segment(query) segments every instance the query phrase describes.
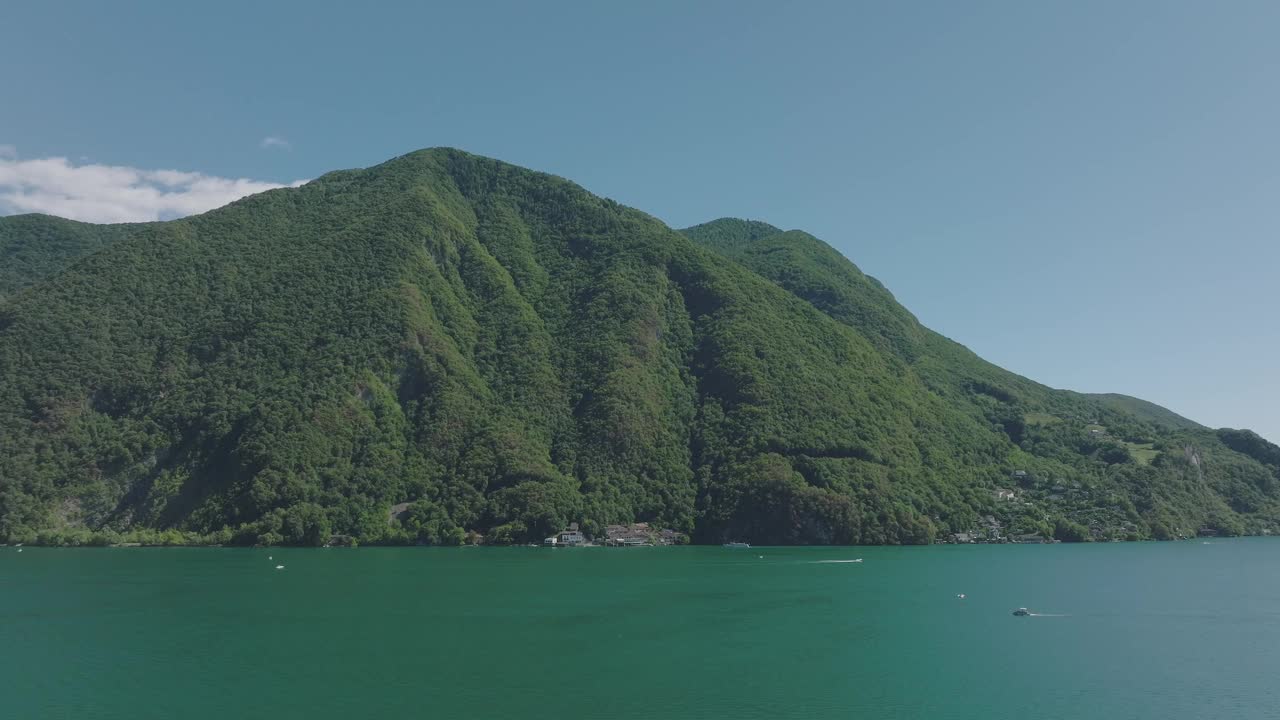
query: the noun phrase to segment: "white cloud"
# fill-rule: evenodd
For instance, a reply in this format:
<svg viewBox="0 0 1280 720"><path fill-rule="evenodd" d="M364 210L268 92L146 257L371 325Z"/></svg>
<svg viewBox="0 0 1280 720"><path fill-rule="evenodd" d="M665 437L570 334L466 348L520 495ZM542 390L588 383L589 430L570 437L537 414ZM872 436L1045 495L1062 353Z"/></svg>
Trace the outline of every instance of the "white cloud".
<svg viewBox="0 0 1280 720"><path fill-rule="evenodd" d="M40 212L83 221L108 223L164 220L200 213L229 203L245 196L285 186L277 183L246 179L233 179L173 170L148 170L130 167L95 164L74 164L62 157L19 159L11 146L0 145L0 215L31 212ZM300 179L288 186L295 187L307 182Z"/></svg>
<svg viewBox="0 0 1280 720"><path fill-rule="evenodd" d="M291 150L291 143L287 140L283 138L275 136L267 136L260 143L260 147L264 149L269 149L276 148L286 150Z"/></svg>

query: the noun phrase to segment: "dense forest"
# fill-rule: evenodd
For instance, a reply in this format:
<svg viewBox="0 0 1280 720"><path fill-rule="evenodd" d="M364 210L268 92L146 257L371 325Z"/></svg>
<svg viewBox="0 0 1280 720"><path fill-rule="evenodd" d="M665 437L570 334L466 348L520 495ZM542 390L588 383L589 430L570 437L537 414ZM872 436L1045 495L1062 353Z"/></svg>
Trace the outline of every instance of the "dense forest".
<svg viewBox="0 0 1280 720"><path fill-rule="evenodd" d="M828 245L809 235L750 221L720 220L680 232L564 180L447 148L415 152L372 168L330 173L302 187L269 191L195 217L161 223L97 226L30 214L0 221L0 541L55 544L324 544L336 537L362 543L514 543L540 539L575 521L591 535L609 524L647 521L687 533L697 542L916 544L951 538L1033 536L1073 541L1280 532L1280 448L1245 430L1211 430L1137 398L1056 391L1001 369L921 325L885 288Z"/></svg>

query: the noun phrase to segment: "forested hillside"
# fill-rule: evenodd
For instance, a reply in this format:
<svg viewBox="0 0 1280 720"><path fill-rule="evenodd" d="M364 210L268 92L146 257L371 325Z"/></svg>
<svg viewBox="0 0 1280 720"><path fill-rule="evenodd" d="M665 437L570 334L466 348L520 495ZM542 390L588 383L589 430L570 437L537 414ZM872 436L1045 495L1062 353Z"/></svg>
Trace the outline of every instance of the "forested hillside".
<svg viewBox="0 0 1280 720"><path fill-rule="evenodd" d="M1280 463L1274 445L1247 431L1212 431L1153 403L1118 394L1089 395L1048 388L988 363L964 347L924 327L878 282L828 245L802 231L786 232L757 221L723 219L681 231L687 236L765 277L829 316L866 334L879 347L909 364L931 391L1006 438L1012 446L1009 462L1019 467L1013 479L1021 509L997 502L994 515L1019 529L1031 529L1038 514L1060 539L1169 537L1202 529L1223 533L1262 532L1275 527ZM1249 454L1252 463L1229 450L1269 447Z"/></svg>
<svg viewBox="0 0 1280 720"><path fill-rule="evenodd" d="M12 542L205 542L321 544L337 533L366 542L456 544L477 533L496 543L536 540L576 521L590 534L609 524L645 520L687 532L702 543L741 538L756 543L926 543L960 532L1023 533L1074 539L1169 537L1207 527L1224 533L1263 532L1280 519L1280 450L1252 434L1177 423L1150 408L1047 388L991 365L921 325L880 284L815 237L743 221L719 221L678 233L649 216L593 195L565 180L443 148L413 153L370 169L330 173L302 187L269 191L190 219L104 229L41 216L0 219L0 253L18 246L28 259L0 285L0 535Z"/></svg>
<svg viewBox="0 0 1280 720"><path fill-rule="evenodd" d="M58 273L80 258L135 230L139 226L126 224L108 225L96 225L43 215L28 214L15 216L0 217L0 302L27 286Z"/></svg>

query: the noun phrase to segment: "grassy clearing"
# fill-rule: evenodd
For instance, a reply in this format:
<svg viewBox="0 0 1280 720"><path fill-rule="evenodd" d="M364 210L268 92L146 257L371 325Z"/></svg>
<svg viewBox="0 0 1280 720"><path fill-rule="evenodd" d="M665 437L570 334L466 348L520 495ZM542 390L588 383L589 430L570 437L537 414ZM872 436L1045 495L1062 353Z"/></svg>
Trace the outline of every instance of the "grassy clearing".
<svg viewBox="0 0 1280 720"><path fill-rule="evenodd" d="M1138 463L1142 465L1149 465L1161 452L1154 449L1153 443L1139 443L1125 442L1124 444L1128 450L1131 457Z"/></svg>

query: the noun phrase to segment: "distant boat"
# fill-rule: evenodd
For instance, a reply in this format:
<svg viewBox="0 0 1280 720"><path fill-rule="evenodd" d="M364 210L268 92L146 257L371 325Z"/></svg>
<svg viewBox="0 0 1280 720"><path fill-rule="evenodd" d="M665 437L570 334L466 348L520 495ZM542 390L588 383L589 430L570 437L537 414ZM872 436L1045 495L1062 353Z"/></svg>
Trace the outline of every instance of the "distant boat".
<svg viewBox="0 0 1280 720"><path fill-rule="evenodd" d="M1023 608L1019 608L1011 613L1015 616L1027 616L1031 615L1030 611L1024 607Z"/></svg>
<svg viewBox="0 0 1280 720"><path fill-rule="evenodd" d="M723 548L742 549L748 549L751 547L750 544L743 542L729 542L723 544Z"/></svg>
<svg viewBox="0 0 1280 720"><path fill-rule="evenodd" d="M277 570L280 570L285 568L285 566L283 565L278 565L274 568Z"/></svg>
<svg viewBox="0 0 1280 720"><path fill-rule="evenodd" d="M955 596L959 599L965 599L966 595L964 593L960 593Z"/></svg>

